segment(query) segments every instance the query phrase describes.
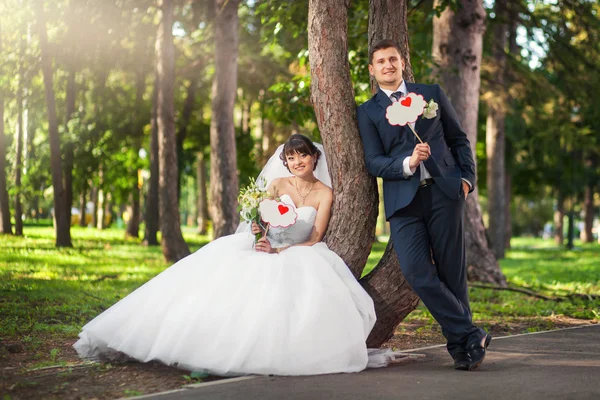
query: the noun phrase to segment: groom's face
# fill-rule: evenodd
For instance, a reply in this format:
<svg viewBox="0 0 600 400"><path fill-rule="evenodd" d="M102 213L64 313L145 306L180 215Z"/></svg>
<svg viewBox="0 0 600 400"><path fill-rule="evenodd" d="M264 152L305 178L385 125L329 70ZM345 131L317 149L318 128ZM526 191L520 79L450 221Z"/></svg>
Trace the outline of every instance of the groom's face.
<svg viewBox="0 0 600 400"><path fill-rule="evenodd" d="M369 65L369 72L375 79L381 88L391 90L396 90L402 81L402 72L404 68L404 63L396 48L390 47L391 48L381 49L374 52L371 62Z"/></svg>

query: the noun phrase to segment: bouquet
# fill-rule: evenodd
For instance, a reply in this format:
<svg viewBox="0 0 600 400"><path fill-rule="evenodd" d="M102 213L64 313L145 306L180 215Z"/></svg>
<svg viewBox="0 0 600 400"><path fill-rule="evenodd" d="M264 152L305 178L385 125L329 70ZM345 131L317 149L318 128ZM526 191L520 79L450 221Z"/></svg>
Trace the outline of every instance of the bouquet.
<svg viewBox="0 0 600 400"><path fill-rule="evenodd" d="M262 225L259 211L259 207L262 200L272 198L266 190L266 185L263 178L261 178L257 181L252 178L251 177L249 185L241 189L238 198L238 211L242 220L251 224L255 222L264 229ZM261 238L261 233L255 235L255 241Z"/></svg>

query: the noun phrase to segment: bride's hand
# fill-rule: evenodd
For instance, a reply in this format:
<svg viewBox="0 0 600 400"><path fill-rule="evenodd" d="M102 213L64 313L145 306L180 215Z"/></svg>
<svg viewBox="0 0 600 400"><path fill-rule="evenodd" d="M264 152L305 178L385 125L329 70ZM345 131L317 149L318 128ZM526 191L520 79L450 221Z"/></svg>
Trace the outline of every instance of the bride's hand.
<svg viewBox="0 0 600 400"><path fill-rule="evenodd" d="M251 229L252 227L252 234L263 234L264 232L264 231L254 220L252 223Z"/></svg>
<svg viewBox="0 0 600 400"><path fill-rule="evenodd" d="M270 243L268 239L266 237L262 237L264 238L259 239L255 245L255 247L256 251L270 253L274 253L275 249L272 248Z"/></svg>

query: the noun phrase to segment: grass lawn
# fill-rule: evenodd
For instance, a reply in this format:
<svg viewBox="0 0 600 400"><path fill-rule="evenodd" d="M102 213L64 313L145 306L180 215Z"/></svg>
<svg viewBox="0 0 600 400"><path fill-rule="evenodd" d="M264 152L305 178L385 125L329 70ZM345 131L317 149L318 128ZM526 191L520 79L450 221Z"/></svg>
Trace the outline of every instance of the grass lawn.
<svg viewBox="0 0 600 400"><path fill-rule="evenodd" d="M0 236L0 378L7 386L0 382L0 393L8 391L7 399L37 397L74 398L86 397L111 398L167 390L196 379L182 371L155 364L85 366L77 357L71 346L84 324L167 267L159 247L144 247L139 240L124 239L124 230L115 229L101 230L72 227L74 249L55 249L52 228L25 226L25 237ZM511 286L525 287L551 297L576 293L600 296L600 245L577 244L575 251L556 248L552 242L536 239L516 238L501 266ZM596 322L600 319L600 300L571 299L560 302L543 300L521 293L475 288L470 288L471 306L475 321L496 335L512 334ZM389 345L404 348L443 342L438 326L424 307L420 305L399 327ZM183 231L185 238L193 251L207 243L209 237L197 236L192 228ZM385 243L377 243L374 247L366 270L372 269L385 249Z"/></svg>

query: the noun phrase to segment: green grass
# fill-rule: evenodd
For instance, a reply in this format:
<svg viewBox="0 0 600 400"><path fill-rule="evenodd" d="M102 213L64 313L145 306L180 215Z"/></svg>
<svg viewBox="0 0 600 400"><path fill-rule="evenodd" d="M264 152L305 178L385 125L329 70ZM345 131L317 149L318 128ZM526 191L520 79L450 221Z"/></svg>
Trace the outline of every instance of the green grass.
<svg viewBox="0 0 600 400"><path fill-rule="evenodd" d="M165 269L169 264L164 261L160 247L148 247L141 245L140 240L124 239L124 230L110 229L103 231L85 228L73 227L72 232L74 247L58 249L54 247L53 231L51 227L25 227L25 237L0 236L0 338L21 336L25 342L35 341L37 333L76 335L83 324ZM195 235L192 229L184 234L192 252L208 242L208 237Z"/></svg>
<svg viewBox="0 0 600 400"><path fill-rule="evenodd" d="M29 226L25 230L26 237L0 236L0 339L18 338L25 343L35 346L41 333L74 338L85 323L169 266L164 260L160 247L144 247L139 240L124 239L124 231L116 229L101 230L73 227L72 232L74 249L55 249L52 228ZM528 287L550 296L563 295L573 292L587 294L600 295L600 245L578 245L572 252L557 248L549 241L516 238L513 242L513 248L501 262L501 266L511 285ZM600 301L577 300L558 302L540 300L519 293L470 288L471 304L475 319L487 323L498 321L508 322L524 318L542 319L554 315L585 319L599 319ZM193 252L209 241L208 237L198 236L191 227L183 233ZM426 309L421 306L408 317L407 321L418 321L433 326L434 322ZM375 244L366 269L372 269L383 253L386 243Z"/></svg>

